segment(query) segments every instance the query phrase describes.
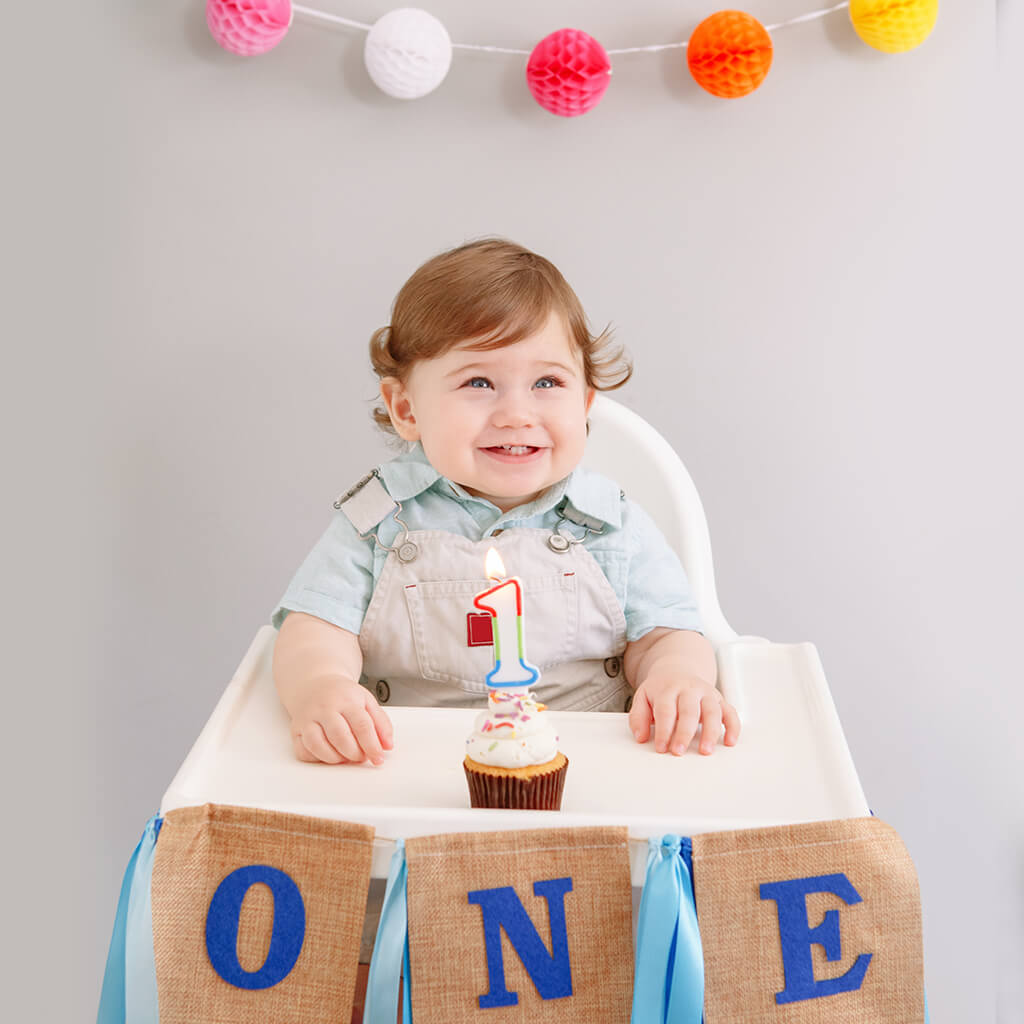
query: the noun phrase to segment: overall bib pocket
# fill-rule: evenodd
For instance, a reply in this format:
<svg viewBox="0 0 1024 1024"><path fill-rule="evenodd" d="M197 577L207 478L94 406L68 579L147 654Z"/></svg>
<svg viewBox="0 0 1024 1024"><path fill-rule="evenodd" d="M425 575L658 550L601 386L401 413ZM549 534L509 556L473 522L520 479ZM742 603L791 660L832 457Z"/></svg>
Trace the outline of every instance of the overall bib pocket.
<svg viewBox="0 0 1024 1024"><path fill-rule="evenodd" d="M471 632L469 616L482 614L473 604L473 598L488 587L489 581L481 578L472 580L422 581L403 587L420 671L423 678L457 685L470 694L486 694L485 677L494 664L494 649ZM525 629L526 659L541 670L572 659L576 650L579 614L579 602L576 572L564 572L522 580Z"/></svg>

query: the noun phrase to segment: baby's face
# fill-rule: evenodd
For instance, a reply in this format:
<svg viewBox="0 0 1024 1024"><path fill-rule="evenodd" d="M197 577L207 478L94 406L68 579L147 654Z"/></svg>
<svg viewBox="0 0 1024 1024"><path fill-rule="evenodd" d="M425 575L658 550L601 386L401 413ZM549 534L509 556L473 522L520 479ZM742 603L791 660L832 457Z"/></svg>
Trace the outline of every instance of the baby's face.
<svg viewBox="0 0 1024 1024"><path fill-rule="evenodd" d="M471 348L472 341L454 347L440 357L416 362L405 385L391 379L382 382L382 393L396 431L406 440L420 440L431 464L442 474L505 511L534 499L545 489L569 474L581 462L586 438L586 419L595 391L586 386L580 354L569 338L563 319L552 313L538 333L500 349L482 350Z"/></svg>

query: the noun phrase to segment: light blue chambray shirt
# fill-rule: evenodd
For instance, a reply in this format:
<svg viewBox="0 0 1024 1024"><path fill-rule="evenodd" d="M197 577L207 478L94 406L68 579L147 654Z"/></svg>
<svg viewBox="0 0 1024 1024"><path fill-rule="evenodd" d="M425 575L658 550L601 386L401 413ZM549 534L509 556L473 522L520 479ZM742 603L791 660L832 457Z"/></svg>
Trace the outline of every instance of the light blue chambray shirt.
<svg viewBox="0 0 1024 1024"><path fill-rule="evenodd" d="M488 500L470 495L459 485L442 476L429 462L418 442L409 451L377 467L380 478L391 497L402 504L401 517L411 530L446 530L477 542L498 530L516 527L554 529L560 518L556 508L565 496L576 511L603 524L601 532L588 534L582 542L605 574L624 612L627 642L638 640L657 626L700 631L702 623L682 564L649 515L622 493L618 485L600 474L579 468L531 502L504 513ZM388 553L369 536L362 538L343 512L339 510L292 580L271 619L277 629L289 611L302 611L358 634ZM382 545L392 545L402 529L390 516L376 528ZM584 528L566 522L562 530L579 538Z"/></svg>

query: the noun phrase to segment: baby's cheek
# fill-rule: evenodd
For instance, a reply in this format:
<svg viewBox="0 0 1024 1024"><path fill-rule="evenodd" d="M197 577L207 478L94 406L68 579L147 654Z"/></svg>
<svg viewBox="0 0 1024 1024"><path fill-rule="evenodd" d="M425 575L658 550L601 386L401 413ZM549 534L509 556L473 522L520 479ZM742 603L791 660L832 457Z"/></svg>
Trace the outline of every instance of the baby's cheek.
<svg viewBox="0 0 1024 1024"><path fill-rule="evenodd" d="M583 459L585 451L586 434L585 421L582 421L575 430L563 432L561 436L557 441L558 455L565 469L566 474L579 466Z"/></svg>

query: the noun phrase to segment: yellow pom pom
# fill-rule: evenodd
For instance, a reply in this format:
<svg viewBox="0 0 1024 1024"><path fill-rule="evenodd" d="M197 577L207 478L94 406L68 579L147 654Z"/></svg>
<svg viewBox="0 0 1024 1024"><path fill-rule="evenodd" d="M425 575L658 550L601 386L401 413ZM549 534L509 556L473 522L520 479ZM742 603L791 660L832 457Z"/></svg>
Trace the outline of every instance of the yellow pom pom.
<svg viewBox="0 0 1024 1024"><path fill-rule="evenodd" d="M850 17L854 28L863 41L875 49L888 53L899 53L918 47L928 36L936 24L938 9L938 0L850 0Z"/></svg>

